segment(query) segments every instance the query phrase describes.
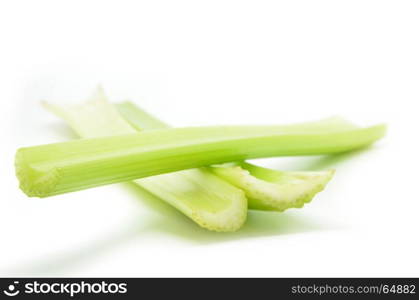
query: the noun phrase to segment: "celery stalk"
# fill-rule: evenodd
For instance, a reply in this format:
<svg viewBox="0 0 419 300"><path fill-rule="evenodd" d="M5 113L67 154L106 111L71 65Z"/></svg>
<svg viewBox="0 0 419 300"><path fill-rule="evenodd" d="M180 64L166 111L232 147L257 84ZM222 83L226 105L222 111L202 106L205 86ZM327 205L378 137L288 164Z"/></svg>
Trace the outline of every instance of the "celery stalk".
<svg viewBox="0 0 419 300"><path fill-rule="evenodd" d="M244 162L235 163L212 166L211 169L213 173L242 189L245 193L248 199L249 209L278 211L281 212L290 208L301 208L306 203L310 202L316 194L323 190L334 174L334 170L319 171L283 172L269 169Z"/></svg>
<svg viewBox="0 0 419 300"><path fill-rule="evenodd" d="M194 170L186 170L139 179L133 182L157 197L173 206L190 218L200 226L209 230L223 232L236 231L244 224L247 214L247 200L242 191L208 171L209 170ZM102 89L98 89L90 99L81 105L63 106L44 103L46 108L67 122L70 126L79 136L84 138L136 132L118 113L113 106L108 103Z"/></svg>
<svg viewBox="0 0 419 300"><path fill-rule="evenodd" d="M243 190L247 196L250 209L265 210L283 211L290 208L300 208L306 203L311 201L314 196L323 189L333 176L335 170L330 170L315 172L283 172L260 167L246 162L238 163L227 163L220 165L216 165L206 168L220 177ZM166 128L170 126L130 102L126 101L122 103L117 104L116 107L120 113L136 130L149 129L147 130ZM339 131L357 128L357 126L344 119L337 117L331 117L323 120L283 126L288 132L292 131L299 132L324 132Z"/></svg>
<svg viewBox="0 0 419 300"><path fill-rule="evenodd" d="M266 157L328 154L344 152L367 146L379 139L385 134L386 125L376 125L369 127L327 132L323 133L288 130L282 126L220 126L161 129L123 135L95 138L23 148L17 151L15 163L17 176L20 181L22 190L29 196L44 197L114 183L126 181L176 171L227 162Z"/></svg>

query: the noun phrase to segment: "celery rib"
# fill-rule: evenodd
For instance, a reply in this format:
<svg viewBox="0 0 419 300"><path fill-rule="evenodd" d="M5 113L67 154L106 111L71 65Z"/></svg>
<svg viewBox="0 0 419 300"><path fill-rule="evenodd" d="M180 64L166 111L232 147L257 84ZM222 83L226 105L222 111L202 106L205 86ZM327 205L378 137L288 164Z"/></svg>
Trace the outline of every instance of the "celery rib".
<svg viewBox="0 0 419 300"><path fill-rule="evenodd" d="M102 185L126 181L170 172L222 163L263 157L329 154L350 151L369 145L383 136L386 130L385 124L371 127L324 133L312 133L288 132L281 126L222 126L161 129L131 134L79 140L24 148L19 149L16 156L16 170L23 191L29 196L44 197ZM49 180L53 173L53 180Z"/></svg>

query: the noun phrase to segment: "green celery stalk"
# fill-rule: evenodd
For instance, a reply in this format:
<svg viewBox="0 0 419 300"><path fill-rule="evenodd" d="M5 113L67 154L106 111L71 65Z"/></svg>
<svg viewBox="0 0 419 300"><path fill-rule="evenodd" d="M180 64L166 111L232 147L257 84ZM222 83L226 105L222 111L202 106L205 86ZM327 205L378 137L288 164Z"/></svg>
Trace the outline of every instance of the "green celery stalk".
<svg viewBox="0 0 419 300"><path fill-rule="evenodd" d="M220 126L161 129L123 135L95 138L22 148L17 151L15 162L17 175L22 190L29 196L43 197L80 190L97 186L131 180L176 171L227 162L266 157L330 154L350 151L369 145L379 139L385 134L386 126L382 125L322 133L287 130L285 126Z"/></svg>
<svg viewBox="0 0 419 300"><path fill-rule="evenodd" d="M276 211L281 212L290 208L301 208L305 204L311 201L315 195L324 189L326 185L331 179L335 171L333 170L318 171L284 172L265 168L244 162L238 163L230 163L212 166L210 170L215 174L243 190L248 199L248 205L250 209Z"/></svg>
<svg viewBox="0 0 419 300"><path fill-rule="evenodd" d="M237 231L244 223L247 216L247 200L242 190L237 188L206 170L195 170L186 170L139 179L132 181L137 185L176 208L200 226L209 230L223 232ZM66 121L75 132L81 137L87 138L99 136L108 136L136 132L119 114L113 106L108 103L102 89L98 89L88 101L79 105L56 105L44 103L45 108Z"/></svg>

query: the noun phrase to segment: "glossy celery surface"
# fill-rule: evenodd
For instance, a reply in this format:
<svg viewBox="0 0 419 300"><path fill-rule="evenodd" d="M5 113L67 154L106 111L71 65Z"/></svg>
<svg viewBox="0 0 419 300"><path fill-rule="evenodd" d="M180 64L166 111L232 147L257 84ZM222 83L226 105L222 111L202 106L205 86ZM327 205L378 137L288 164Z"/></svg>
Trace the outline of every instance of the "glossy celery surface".
<svg viewBox="0 0 419 300"><path fill-rule="evenodd" d="M113 183L127 181L170 172L227 162L266 157L329 154L349 151L369 145L384 135L386 130L385 125L378 125L369 127L319 133L286 129L286 126L217 126L161 129L121 135L95 138L23 148L18 150L16 156L16 169L22 190L30 196L44 197Z"/></svg>

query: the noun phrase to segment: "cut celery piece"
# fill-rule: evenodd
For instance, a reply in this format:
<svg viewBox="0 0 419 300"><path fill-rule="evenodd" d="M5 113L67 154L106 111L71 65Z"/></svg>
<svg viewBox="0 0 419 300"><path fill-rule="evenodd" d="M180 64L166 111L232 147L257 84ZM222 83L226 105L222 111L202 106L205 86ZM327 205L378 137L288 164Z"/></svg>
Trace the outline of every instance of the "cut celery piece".
<svg viewBox="0 0 419 300"><path fill-rule="evenodd" d="M310 202L316 194L323 190L334 174L334 170L319 171L313 172L308 171L298 172L283 172L273 170L243 162L235 164L226 164L211 167L212 171L217 175L243 190L248 198L249 209L283 211L290 208L301 208L306 203Z"/></svg>
<svg viewBox="0 0 419 300"><path fill-rule="evenodd" d="M320 133L288 130L282 126L219 126L164 129L154 130L124 135L88 139L23 148L18 150L16 156L16 172L21 184L21 189L30 196L44 197L93 187L176 171L227 162L266 157L328 154L350 151L369 145L383 136L386 130L385 124L370 127Z"/></svg>
<svg viewBox="0 0 419 300"><path fill-rule="evenodd" d="M21 189L30 196L44 197L88 188L186 169L227 162L266 157L281 156L315 155L345 152L367 146L385 134L385 125L377 125L372 127L329 133L287 133L280 128L268 126L228 126L162 129L131 134L81 140L22 148L16 152L16 166L17 176L21 183Z"/></svg>
<svg viewBox="0 0 419 300"><path fill-rule="evenodd" d="M186 170L134 180L134 183L176 208L190 218L200 226L209 230L223 232L236 231L244 224L247 214L247 200L242 190L237 188L206 170ZM47 109L66 121L80 137L110 136L110 135L136 132L119 114L113 106L108 103L102 89L98 89L90 99L81 105L56 105L43 103Z"/></svg>

